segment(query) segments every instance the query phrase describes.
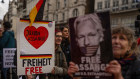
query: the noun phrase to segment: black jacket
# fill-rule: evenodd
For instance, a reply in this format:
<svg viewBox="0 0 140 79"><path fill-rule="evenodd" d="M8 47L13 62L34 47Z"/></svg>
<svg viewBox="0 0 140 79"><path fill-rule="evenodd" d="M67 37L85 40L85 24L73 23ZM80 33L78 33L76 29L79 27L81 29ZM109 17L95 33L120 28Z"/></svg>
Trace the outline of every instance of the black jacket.
<svg viewBox="0 0 140 79"><path fill-rule="evenodd" d="M130 60L129 64L125 65L121 65L122 69L122 74L124 78L125 79L140 79L140 59L136 59L131 61Z"/></svg>

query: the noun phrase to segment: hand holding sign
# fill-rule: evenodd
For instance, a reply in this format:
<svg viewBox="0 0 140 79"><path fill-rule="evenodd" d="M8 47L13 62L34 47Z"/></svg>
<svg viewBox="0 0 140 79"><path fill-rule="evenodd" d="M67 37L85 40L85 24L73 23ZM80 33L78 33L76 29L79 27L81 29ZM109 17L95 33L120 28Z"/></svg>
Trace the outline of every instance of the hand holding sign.
<svg viewBox="0 0 140 79"><path fill-rule="evenodd" d="M47 29L45 27L41 26L36 29L34 26L29 27L31 26L27 26L24 31L24 35L26 39L33 47L37 49L41 46L43 45L41 44L45 44L44 43L47 39L49 34Z"/></svg>

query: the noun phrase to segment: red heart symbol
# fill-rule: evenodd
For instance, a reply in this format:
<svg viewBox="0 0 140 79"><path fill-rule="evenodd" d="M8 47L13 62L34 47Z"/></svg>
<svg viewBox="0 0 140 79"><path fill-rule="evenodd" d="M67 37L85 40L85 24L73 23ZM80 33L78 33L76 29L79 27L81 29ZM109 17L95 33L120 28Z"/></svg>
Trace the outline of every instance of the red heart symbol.
<svg viewBox="0 0 140 79"><path fill-rule="evenodd" d="M24 35L26 39L33 47L37 49L41 46L42 46L42 45L47 39L49 34L47 29L45 27L41 26L36 29L34 26L27 26L24 30Z"/></svg>

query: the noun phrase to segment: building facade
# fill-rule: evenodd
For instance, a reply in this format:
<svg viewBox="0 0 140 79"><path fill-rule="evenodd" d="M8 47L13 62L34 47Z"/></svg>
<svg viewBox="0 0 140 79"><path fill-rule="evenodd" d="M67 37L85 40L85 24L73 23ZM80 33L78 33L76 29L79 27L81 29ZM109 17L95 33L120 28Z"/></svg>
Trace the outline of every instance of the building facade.
<svg viewBox="0 0 140 79"><path fill-rule="evenodd" d="M55 21L56 25L56 27L67 26L68 22L68 19L74 17L81 16L79 15L84 15L86 11L87 3L87 1L94 1L92 0L46 0L45 7L44 6L43 20L51 21ZM24 18L29 19L29 14L32 9L36 4L39 0L17 0L18 10L18 16L20 16L20 18ZM26 7L23 8L23 6L25 6L26 4ZM93 2L92 6L94 4ZM88 10L87 11L88 13Z"/></svg>
<svg viewBox="0 0 140 79"><path fill-rule="evenodd" d="M55 21L56 25L56 28L58 28L62 26L67 26L69 18L75 17L87 14L88 13L87 11L91 10L91 7L93 6L89 6L88 7L89 3L93 5L95 13L96 12L101 12L110 11L111 22L111 26L113 27L118 26L127 26L132 28L135 29L135 22L136 18L139 13L139 12L136 7L137 3L138 4L137 0L95 0L94 4L93 1L94 0L46 0L45 7L44 6L43 20L51 21ZM9 10L6 16L5 15L5 20L10 18L10 22L12 23L16 21L12 21L16 18L14 17L16 16L20 18L24 18L29 19L29 14L32 9L36 4L39 0L17 0L17 2L14 1L16 0L13 0L9 5ZM12 17L12 20L11 19Z"/></svg>
<svg viewBox="0 0 140 79"><path fill-rule="evenodd" d="M47 0L46 3L44 10L44 14L43 19L46 20L51 21L55 21L56 23L56 27L67 26L68 22L68 19L74 17L78 16L83 15L85 14L86 0Z"/></svg>
<svg viewBox="0 0 140 79"><path fill-rule="evenodd" d="M136 18L139 13L138 9L136 7L137 3L138 4L137 0L95 0L95 11L97 12L110 11L111 22L111 26L113 27L118 26L127 26L132 28L135 29L135 22Z"/></svg>
<svg viewBox="0 0 140 79"><path fill-rule="evenodd" d="M16 37L16 26L15 28L16 24L17 12L17 2L15 0L11 1L9 0L9 6L8 11L5 15L3 19L3 22L1 23L8 21L10 22L12 26L11 30L13 30L15 34Z"/></svg>
<svg viewBox="0 0 140 79"><path fill-rule="evenodd" d="M17 0L17 15L20 19L21 18L29 19L29 14L30 12L37 3L39 0Z"/></svg>
<svg viewBox="0 0 140 79"><path fill-rule="evenodd" d="M27 5L26 1L28 0L17 0L17 16L21 18L25 18L26 16L26 3Z"/></svg>
<svg viewBox="0 0 140 79"><path fill-rule="evenodd" d="M17 14L17 2L14 0L13 1L9 1L9 5L8 14L8 19L11 23L12 21L11 17L18 15Z"/></svg>

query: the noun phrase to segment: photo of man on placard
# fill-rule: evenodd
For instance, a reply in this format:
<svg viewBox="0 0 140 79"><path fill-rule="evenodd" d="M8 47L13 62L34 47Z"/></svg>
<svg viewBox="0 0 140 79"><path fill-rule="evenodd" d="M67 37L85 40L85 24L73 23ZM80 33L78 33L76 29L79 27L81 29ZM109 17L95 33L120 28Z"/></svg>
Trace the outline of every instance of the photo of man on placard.
<svg viewBox="0 0 140 79"><path fill-rule="evenodd" d="M103 40L104 35L103 34L104 29L102 27L101 22L98 16L96 15L98 14L91 14L83 16L76 18L76 19L74 23L74 27L76 36L76 41L79 47L81 52L86 56L94 56L98 53L96 52L100 53L100 45L99 45Z"/></svg>
<svg viewBox="0 0 140 79"><path fill-rule="evenodd" d="M97 77L101 78L110 79L112 75L105 72L105 67L106 67L108 62L113 59L112 51L111 38L110 22L109 13L107 12L103 12L105 13L94 13L81 16L69 19L70 34L71 42L71 58L74 63L78 66L79 70L76 74L75 72L75 76L81 76L86 77L91 76L96 78ZM106 74L104 75L98 75L100 74ZM106 77L107 76L109 77Z"/></svg>

